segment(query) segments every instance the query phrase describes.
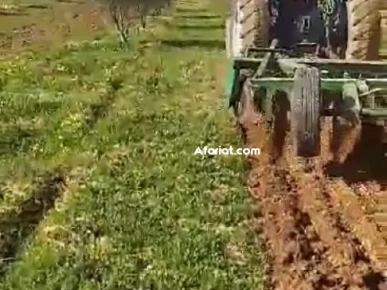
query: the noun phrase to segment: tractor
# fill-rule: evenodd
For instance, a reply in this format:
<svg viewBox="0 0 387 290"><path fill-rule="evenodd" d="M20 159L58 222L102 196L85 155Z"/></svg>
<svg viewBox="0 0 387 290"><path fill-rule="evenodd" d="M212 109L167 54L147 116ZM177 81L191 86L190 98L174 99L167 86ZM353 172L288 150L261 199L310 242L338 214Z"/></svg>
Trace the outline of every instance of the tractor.
<svg viewBox="0 0 387 290"><path fill-rule="evenodd" d="M361 126L366 123L385 128L387 124L387 104L385 96L387 85L387 63L382 59L381 48L383 11L384 5L378 0L236 0L231 2L231 14L226 23L226 45L228 55L232 62L227 80L228 106L233 109L235 115L239 120L245 113L247 101L254 104L255 110L264 117L266 123L270 125L275 121L279 96L285 96L287 105L282 105L281 114L285 114L289 122L297 156L308 158L320 155L321 139L321 119L326 116L332 116L334 120L343 119L351 126Z"/></svg>

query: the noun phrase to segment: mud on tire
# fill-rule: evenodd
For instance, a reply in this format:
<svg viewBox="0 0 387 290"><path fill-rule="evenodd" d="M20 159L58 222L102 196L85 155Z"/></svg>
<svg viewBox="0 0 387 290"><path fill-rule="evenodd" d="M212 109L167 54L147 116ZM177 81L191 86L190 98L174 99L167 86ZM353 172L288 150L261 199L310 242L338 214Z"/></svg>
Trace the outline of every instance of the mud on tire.
<svg viewBox="0 0 387 290"><path fill-rule="evenodd" d="M242 36L241 34L244 49L251 46L260 47L267 47L269 44L269 31L270 23L269 12L267 4L265 0L241 0L239 9L242 14L241 20L242 28Z"/></svg>
<svg viewBox="0 0 387 290"><path fill-rule="evenodd" d="M370 59L375 59L378 57L380 32L380 4L379 0L347 0L348 22L348 39L346 55L346 59L357 59L361 60Z"/></svg>

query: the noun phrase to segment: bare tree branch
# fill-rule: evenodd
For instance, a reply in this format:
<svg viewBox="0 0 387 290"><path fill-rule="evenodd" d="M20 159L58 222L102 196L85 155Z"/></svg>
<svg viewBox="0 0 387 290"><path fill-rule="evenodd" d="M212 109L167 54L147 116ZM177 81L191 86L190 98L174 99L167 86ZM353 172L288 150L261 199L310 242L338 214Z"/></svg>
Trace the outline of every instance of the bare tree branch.
<svg viewBox="0 0 387 290"><path fill-rule="evenodd" d="M108 10L111 18L116 28L120 38L121 42L126 43L129 41L129 35L132 29L140 25L142 28L146 28L148 16L155 16L160 15L162 9L170 7L173 0L99 0Z"/></svg>

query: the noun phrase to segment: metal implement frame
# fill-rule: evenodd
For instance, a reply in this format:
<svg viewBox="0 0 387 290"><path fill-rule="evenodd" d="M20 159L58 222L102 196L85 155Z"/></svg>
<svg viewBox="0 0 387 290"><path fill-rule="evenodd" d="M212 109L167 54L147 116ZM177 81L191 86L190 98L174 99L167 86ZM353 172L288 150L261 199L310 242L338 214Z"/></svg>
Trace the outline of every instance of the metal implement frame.
<svg viewBox="0 0 387 290"><path fill-rule="evenodd" d="M339 101L343 102L344 106L338 114L351 110L361 118L380 120L381 119L387 119L387 107L377 107L375 100L375 95L387 90L387 66L386 62L378 61L363 61L332 59L310 58L302 58L292 57L291 52L281 49L276 49L277 42L274 39L269 48L262 49L253 47L249 48L243 53L243 57L234 58L234 63L235 77L238 77L240 71L245 70L251 71L249 79L254 91L257 91L263 88L268 92L264 97L264 103L270 104L272 98L276 92L281 91L286 92L290 102L294 83L295 72L299 69L306 66L318 68L320 72L321 90L321 98L324 99L327 93ZM270 114L271 110L270 106L265 106L264 112Z"/></svg>

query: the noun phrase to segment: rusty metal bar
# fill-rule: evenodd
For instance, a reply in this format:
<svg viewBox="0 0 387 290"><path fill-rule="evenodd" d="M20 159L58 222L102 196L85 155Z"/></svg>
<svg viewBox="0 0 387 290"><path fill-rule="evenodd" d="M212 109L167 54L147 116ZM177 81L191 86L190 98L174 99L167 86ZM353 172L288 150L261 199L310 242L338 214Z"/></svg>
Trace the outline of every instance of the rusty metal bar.
<svg viewBox="0 0 387 290"><path fill-rule="evenodd" d="M362 108L360 112L360 115L364 116L373 117L377 117L382 118L387 117L387 109L385 108L372 109L368 108Z"/></svg>
<svg viewBox="0 0 387 290"><path fill-rule="evenodd" d="M274 52L269 52L271 51L267 52L266 53L253 77L254 78L260 77L262 76L270 61L274 55ZM279 40L277 39L273 39L270 46L270 49L275 49L277 46L279 42Z"/></svg>
<svg viewBox="0 0 387 290"><path fill-rule="evenodd" d="M293 67L296 64L302 64L306 65L315 66L321 69L337 71L337 70L358 71L365 73L383 73L387 74L387 67L385 62L379 61L366 61L352 60L330 59L313 59L291 58L285 58L281 59L277 59L278 63L284 65ZM251 68L253 69L258 67L263 60L260 58L250 58L243 57L234 59L234 64L236 67Z"/></svg>
<svg viewBox="0 0 387 290"><path fill-rule="evenodd" d="M280 78L269 77L265 78L257 78L251 80L252 85L269 87L271 88L276 87L280 90L282 88L290 88L293 86L294 80L293 78ZM348 78L339 78L335 79L327 78L322 78L321 80L322 88L329 90L336 90L341 92L343 83L352 82L356 83L360 79ZM387 78L368 78L362 80L366 82L371 86L374 87L384 87L387 91Z"/></svg>

